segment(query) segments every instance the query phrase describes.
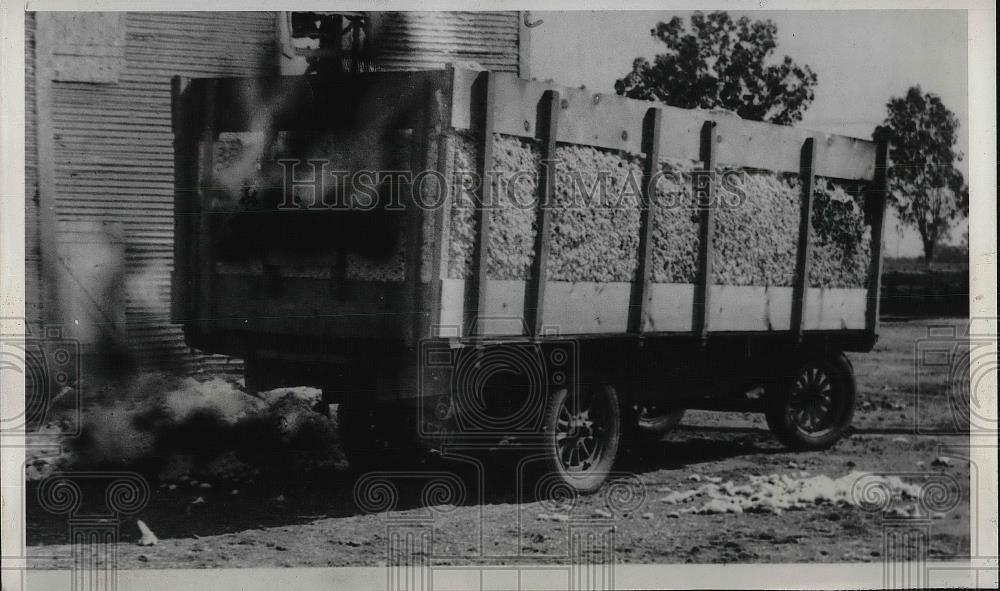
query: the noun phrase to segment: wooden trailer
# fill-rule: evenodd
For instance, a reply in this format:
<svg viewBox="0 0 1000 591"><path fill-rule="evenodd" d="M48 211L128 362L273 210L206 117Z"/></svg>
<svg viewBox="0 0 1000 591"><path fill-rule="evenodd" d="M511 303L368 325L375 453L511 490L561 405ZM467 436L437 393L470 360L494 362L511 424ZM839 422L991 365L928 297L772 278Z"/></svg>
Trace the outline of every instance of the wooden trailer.
<svg viewBox="0 0 1000 591"><path fill-rule="evenodd" d="M176 222L172 313L192 347L245 358L248 388L315 384L337 408L352 460L375 463L408 446L403 435L436 447L518 442L539 451L545 467L582 492L600 487L621 446L660 436L689 408L762 411L783 443L812 450L834 444L850 424L854 403L853 373L843 351L868 351L876 343L888 144L739 119L727 113L688 110L519 79L513 75L452 68L436 71L251 79L174 79ZM613 188L610 201L600 201L590 180Z"/></svg>

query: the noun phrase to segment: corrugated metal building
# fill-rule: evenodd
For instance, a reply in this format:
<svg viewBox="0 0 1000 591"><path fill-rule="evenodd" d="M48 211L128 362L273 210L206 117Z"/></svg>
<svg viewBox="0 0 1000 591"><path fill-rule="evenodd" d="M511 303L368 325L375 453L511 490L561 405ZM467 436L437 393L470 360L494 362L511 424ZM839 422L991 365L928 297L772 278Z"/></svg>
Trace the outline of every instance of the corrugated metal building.
<svg viewBox="0 0 1000 591"><path fill-rule="evenodd" d="M85 345L106 342L124 343L143 365L174 366L202 359L185 347L179 327L169 323L169 287L173 247L173 156L171 124L171 76L263 76L280 70L289 45L282 36L288 13L250 12L174 13L27 13L26 18L26 307L30 327L64 323ZM443 12L439 13L356 13L378 24L377 66L383 69L438 69L450 62L475 61L492 70L527 73L527 30L518 12Z"/></svg>
<svg viewBox="0 0 1000 591"><path fill-rule="evenodd" d="M36 115L35 50L35 30L36 20L33 13L26 13L25 20L25 175L26 198L25 213L25 312L33 332L37 332L42 316L41 299L41 270L39 228L39 203L37 161L38 157Z"/></svg>

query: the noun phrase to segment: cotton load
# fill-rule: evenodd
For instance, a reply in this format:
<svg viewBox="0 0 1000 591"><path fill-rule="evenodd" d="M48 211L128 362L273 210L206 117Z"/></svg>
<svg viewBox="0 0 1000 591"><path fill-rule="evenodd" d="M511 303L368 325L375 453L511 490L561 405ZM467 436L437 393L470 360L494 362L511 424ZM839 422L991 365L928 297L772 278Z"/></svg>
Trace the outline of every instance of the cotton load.
<svg viewBox="0 0 1000 591"><path fill-rule="evenodd" d="M635 280L639 245L639 200L643 163L641 156L577 145L559 144L556 151L557 170L551 218L548 280L558 281L626 282ZM717 202L714 237L713 283L720 285L791 287L794 281L801 209L801 184L798 176L757 170L722 170L720 174L728 194ZM528 279L532 265L536 228L537 179L541 165L540 145L535 141L495 135L493 175L497 179L487 260L489 280ZM809 286L865 288L870 258L870 226L864 216L862 186L817 177L814 190ZM661 160L653 217L651 274L655 283L693 283L697 281L701 215L693 191L693 174L698 163ZM476 233L475 197L467 184L452 182L447 277L464 280L471 275ZM447 136L445 175L452 179L468 179L477 172L478 142L472 133L458 133Z"/></svg>

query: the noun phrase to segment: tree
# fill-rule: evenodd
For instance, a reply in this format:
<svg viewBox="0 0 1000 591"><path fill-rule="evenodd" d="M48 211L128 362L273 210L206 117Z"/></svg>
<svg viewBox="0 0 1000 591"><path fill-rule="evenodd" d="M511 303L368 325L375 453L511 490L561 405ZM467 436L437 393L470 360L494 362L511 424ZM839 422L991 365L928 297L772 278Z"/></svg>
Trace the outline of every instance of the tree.
<svg viewBox="0 0 1000 591"><path fill-rule="evenodd" d="M885 122L891 147L890 156L892 166L889 171L889 197L902 223L916 228L922 239L925 263L929 264L933 258L935 247L947 234L953 221L961 216L968 217L969 198L963 175L955 167L955 162L962 160L962 153L954 151L959 123L954 113L947 109L939 97L930 93L924 94L918 85L908 89L905 97L891 99L887 105L888 115Z"/></svg>
<svg viewBox="0 0 1000 591"><path fill-rule="evenodd" d="M643 56L635 59L630 73L615 82L616 93L633 98L658 101L684 108L723 108L734 112L743 118L788 125L800 120L804 111L813 100L817 77L807 65L799 66L787 55L779 63L769 63L769 58L776 48L777 26L770 20L758 21L743 17L735 21L725 12L714 12L707 15L697 12L690 17L690 26L686 27L680 17L674 17L668 22L659 22L650 33L666 45L667 52L656 56L652 64Z"/></svg>

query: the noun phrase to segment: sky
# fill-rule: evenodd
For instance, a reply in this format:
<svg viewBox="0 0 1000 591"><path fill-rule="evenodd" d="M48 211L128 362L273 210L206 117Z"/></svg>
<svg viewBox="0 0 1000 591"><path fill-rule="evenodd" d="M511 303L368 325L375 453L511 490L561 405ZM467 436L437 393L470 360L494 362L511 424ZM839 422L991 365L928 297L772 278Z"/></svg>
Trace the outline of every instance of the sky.
<svg viewBox="0 0 1000 591"><path fill-rule="evenodd" d="M772 20L778 27L778 45L773 56L777 60L787 54L800 64L808 64L818 76L814 99L799 125L807 128L865 138L886 118L886 104L891 97L904 95L909 86L920 85L924 91L937 94L960 121L958 150L968 154L967 16L964 10L861 10L855 11L730 11L732 16ZM664 49L649 33L656 23L676 16L687 17L690 12L676 11L551 12L531 11L531 19L544 21L531 32L531 76L573 87L584 85L593 92L614 92L614 81L629 72L635 56L651 58ZM918 256L923 252L916 231L897 229L894 218L886 234L886 256ZM951 243L960 240L965 228L953 230ZM967 162L958 165L967 176Z"/></svg>

